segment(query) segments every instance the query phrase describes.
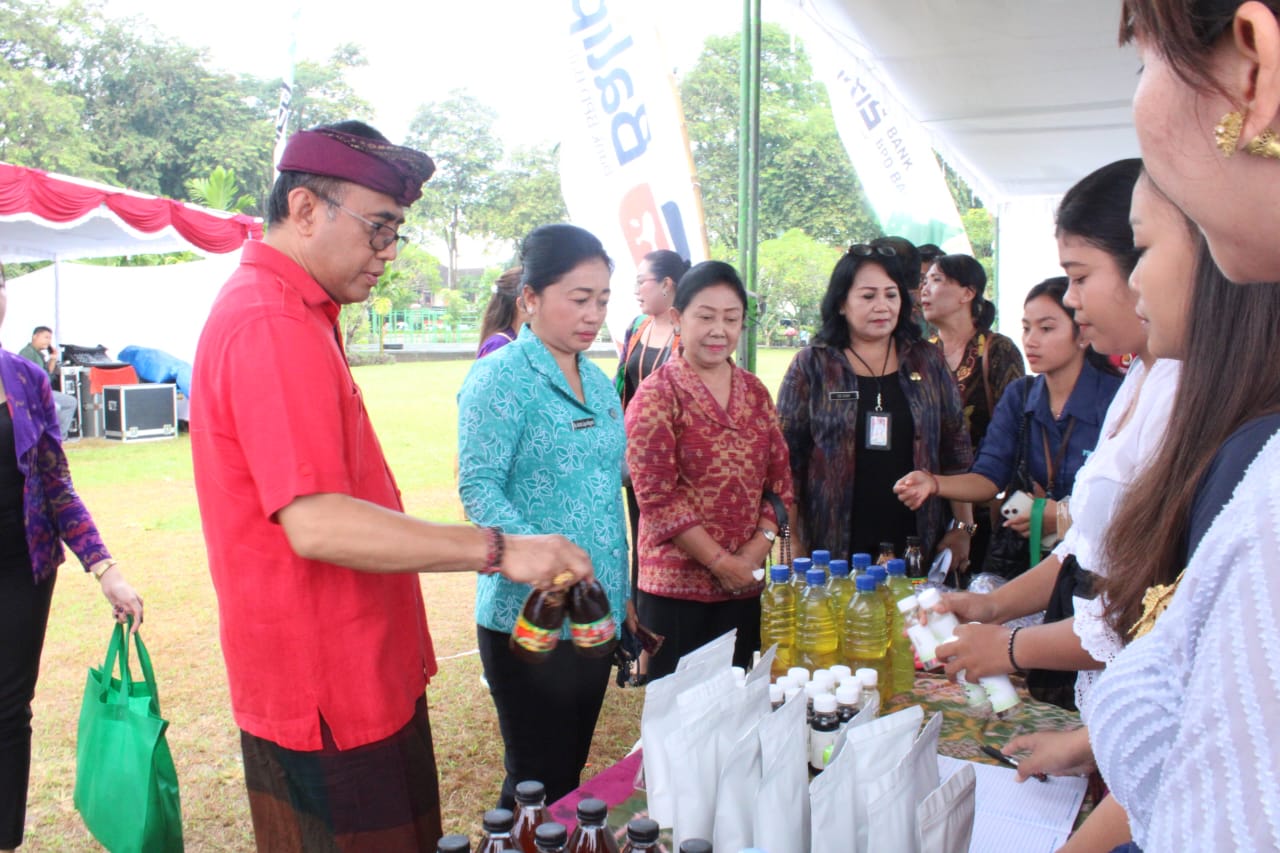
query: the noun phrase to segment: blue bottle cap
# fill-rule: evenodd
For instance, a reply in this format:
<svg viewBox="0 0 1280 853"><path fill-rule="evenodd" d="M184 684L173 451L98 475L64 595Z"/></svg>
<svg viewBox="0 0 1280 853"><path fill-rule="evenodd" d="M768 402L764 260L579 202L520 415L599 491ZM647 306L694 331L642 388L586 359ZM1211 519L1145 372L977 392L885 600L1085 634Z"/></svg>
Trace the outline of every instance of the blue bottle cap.
<svg viewBox="0 0 1280 853"><path fill-rule="evenodd" d="M875 577L868 573L864 573L857 576L855 583L858 592L875 592L877 585Z"/></svg>
<svg viewBox="0 0 1280 853"><path fill-rule="evenodd" d="M791 569L785 565L773 565L770 570L770 574L771 580L775 583L784 583L789 580L791 573Z"/></svg>
<svg viewBox="0 0 1280 853"><path fill-rule="evenodd" d="M812 552L811 557L814 563L820 565L826 565L830 563L831 557L829 550L819 549Z"/></svg>
<svg viewBox="0 0 1280 853"><path fill-rule="evenodd" d="M796 574L805 577L812 566L812 562L809 558L803 557L798 557L793 560L793 569Z"/></svg>
<svg viewBox="0 0 1280 853"><path fill-rule="evenodd" d="M833 559L829 566L831 574L838 577L846 577L850 574L850 569L848 561L840 559Z"/></svg>
<svg viewBox="0 0 1280 853"><path fill-rule="evenodd" d="M906 572L906 567L905 560L900 558L895 558L890 560L886 563L886 567L888 575L901 576L905 576Z"/></svg>
<svg viewBox="0 0 1280 853"><path fill-rule="evenodd" d="M882 583L886 582L888 573L885 567L881 565L869 567L867 571L868 575L875 579L877 583Z"/></svg>
<svg viewBox="0 0 1280 853"><path fill-rule="evenodd" d="M826 580L826 574L822 569L819 568L815 569L809 569L806 576L809 585L823 585Z"/></svg>
<svg viewBox="0 0 1280 853"><path fill-rule="evenodd" d="M870 553L854 553L851 558L854 568L861 570L867 569L872 563L872 558Z"/></svg>

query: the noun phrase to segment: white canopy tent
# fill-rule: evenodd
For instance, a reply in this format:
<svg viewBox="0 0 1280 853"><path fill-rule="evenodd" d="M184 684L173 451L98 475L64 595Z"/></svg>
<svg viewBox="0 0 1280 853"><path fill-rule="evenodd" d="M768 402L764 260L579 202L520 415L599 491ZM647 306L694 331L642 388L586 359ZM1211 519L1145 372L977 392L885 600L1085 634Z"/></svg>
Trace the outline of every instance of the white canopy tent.
<svg viewBox="0 0 1280 853"><path fill-rule="evenodd" d="M1110 161L1139 155L1130 110L1139 64L1134 49L1117 47L1120 7L1118 0L800 0L800 11L867 64L931 138L935 149L969 184L998 219L999 316L1006 333L1018 327L1025 291L1047 276L1060 274L1053 232L1053 213L1062 193L1083 176Z"/></svg>

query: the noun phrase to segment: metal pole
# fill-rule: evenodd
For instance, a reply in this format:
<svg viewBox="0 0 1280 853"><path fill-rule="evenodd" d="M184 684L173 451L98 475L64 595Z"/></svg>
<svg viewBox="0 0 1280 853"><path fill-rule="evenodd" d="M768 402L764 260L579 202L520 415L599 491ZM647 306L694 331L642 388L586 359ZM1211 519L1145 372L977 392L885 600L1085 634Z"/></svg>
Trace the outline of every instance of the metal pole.
<svg viewBox="0 0 1280 853"><path fill-rule="evenodd" d="M737 351L738 364L753 372L756 368L756 334L760 306L756 295L757 279L757 242L758 228L759 120L762 30L761 19L761 0L744 0L740 58L739 190L738 195L738 267L749 295L746 323Z"/></svg>

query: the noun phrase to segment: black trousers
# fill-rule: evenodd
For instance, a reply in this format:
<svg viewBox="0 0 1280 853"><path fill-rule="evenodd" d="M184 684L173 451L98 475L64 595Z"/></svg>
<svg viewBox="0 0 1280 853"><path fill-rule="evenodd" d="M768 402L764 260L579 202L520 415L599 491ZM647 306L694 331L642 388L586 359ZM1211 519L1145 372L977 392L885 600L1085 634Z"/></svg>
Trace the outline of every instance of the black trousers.
<svg viewBox="0 0 1280 853"><path fill-rule="evenodd" d="M485 675L495 704L504 745L505 776L498 807L514 809L516 784L532 779L544 783L549 804L577 789L589 752L612 666L612 657L590 658L578 654L569 641L562 639L545 663L527 664L514 656L508 646L509 634L477 626L478 645Z"/></svg>
<svg viewBox="0 0 1280 853"><path fill-rule="evenodd" d="M25 559L19 563L8 562L0 566L0 848L14 848L21 844L23 839L31 754L31 711L56 574L39 584L34 584L29 560Z"/></svg>
<svg viewBox="0 0 1280 853"><path fill-rule="evenodd" d="M701 602L662 597L642 591L638 592L637 610L640 622L665 638L661 650L650 658L648 672L650 681L674 673L679 658L735 628L737 632L733 664L748 669L754 652L760 648L760 597L755 596L721 602Z"/></svg>

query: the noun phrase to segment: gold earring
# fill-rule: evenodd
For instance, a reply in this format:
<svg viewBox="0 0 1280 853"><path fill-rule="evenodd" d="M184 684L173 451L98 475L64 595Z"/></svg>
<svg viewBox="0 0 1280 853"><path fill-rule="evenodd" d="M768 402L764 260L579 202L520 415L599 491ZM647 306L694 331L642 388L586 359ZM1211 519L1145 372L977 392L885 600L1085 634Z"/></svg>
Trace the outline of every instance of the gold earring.
<svg viewBox="0 0 1280 853"><path fill-rule="evenodd" d="M1268 128L1252 140L1248 145L1246 150L1251 155L1272 159L1280 159L1280 142L1275 131Z"/></svg>
<svg viewBox="0 0 1280 853"><path fill-rule="evenodd" d="M1213 130L1215 141L1217 146L1227 158L1231 157L1236 151L1243 123L1243 115L1237 111L1230 111L1223 116Z"/></svg>

